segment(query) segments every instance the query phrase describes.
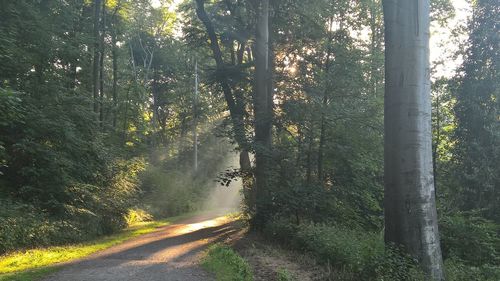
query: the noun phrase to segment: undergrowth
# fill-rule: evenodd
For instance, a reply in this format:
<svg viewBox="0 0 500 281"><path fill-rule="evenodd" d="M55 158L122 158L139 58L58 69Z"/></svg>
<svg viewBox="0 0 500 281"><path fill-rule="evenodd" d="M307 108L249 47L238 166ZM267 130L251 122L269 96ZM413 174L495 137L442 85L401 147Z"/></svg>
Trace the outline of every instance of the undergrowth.
<svg viewBox="0 0 500 281"><path fill-rule="evenodd" d="M229 247L221 244L215 244L209 248L207 254L202 263L203 267L207 270L215 274L217 281L253 281L253 275L249 265L245 260Z"/></svg>
<svg viewBox="0 0 500 281"><path fill-rule="evenodd" d="M97 239L93 241L79 244L75 244L63 246L57 246L14 252L0 257L0 281L21 281L36 280L57 270L59 264L87 256L98 251L103 250L135 237L155 231L159 227L165 226L188 215L173 217L165 220L146 222L139 222L119 233Z"/></svg>
<svg viewBox="0 0 500 281"><path fill-rule="evenodd" d="M269 223L263 232L268 238L286 245L287 247L312 254L318 261L332 267L334 280L340 280L347 281L352 280L383 281L416 280L427 280L423 272L419 269L417 261L407 255L398 248L384 245L382 233L368 232L335 225L317 224L306 224L296 225L287 220L281 219ZM497 238L492 237L493 233L489 230L488 235L484 234L468 237L476 240L465 243L466 247L460 247L458 241L453 240L453 246L448 237L450 231L453 237L458 237L454 232L459 227L451 225L449 221L443 228L445 245L453 250L445 247L445 252L448 256L445 262L446 279L450 281L500 281L500 267L494 258L488 263L477 264L476 260L483 256L491 257L497 252L493 250L489 251L484 247L480 249L470 249L469 244L474 243L478 245L488 245L491 249ZM484 227L482 226L474 231L479 232ZM475 228L472 224L467 228Z"/></svg>

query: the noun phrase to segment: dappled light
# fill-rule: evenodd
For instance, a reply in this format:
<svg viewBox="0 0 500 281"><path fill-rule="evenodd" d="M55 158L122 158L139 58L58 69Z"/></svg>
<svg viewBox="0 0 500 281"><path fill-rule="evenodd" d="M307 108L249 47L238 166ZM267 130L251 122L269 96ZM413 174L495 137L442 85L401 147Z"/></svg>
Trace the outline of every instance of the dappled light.
<svg viewBox="0 0 500 281"><path fill-rule="evenodd" d="M15 0L0 3L0 281L296 281L340 280L345 281L500 281L500 53L499 43L500 3L496 0L61 0Z"/></svg>

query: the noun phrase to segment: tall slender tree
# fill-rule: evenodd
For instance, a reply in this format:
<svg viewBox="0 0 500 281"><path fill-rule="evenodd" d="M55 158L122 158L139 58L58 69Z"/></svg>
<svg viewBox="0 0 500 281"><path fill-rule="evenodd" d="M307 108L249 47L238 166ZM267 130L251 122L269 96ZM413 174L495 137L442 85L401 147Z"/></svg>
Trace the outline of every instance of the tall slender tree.
<svg viewBox="0 0 500 281"><path fill-rule="evenodd" d="M498 209L500 202L500 64L500 6L497 1L491 0L476 1L473 7L473 16L469 24L470 34L461 75L458 79L459 85L456 95L456 104L453 110L457 119L457 128L453 137L456 144L454 151L456 165L454 178L458 181L452 186L459 195L458 202L462 210L481 210L489 218L500 222L500 216Z"/></svg>
<svg viewBox="0 0 500 281"><path fill-rule="evenodd" d="M99 48L100 52L99 59L99 121L101 126L103 126L104 118L104 94L105 74L104 65L105 53L106 41L105 43L106 31L106 19L107 15L106 6L106 0L102 0L102 7L100 25L100 42Z"/></svg>
<svg viewBox="0 0 500 281"><path fill-rule="evenodd" d="M431 130L430 77L429 56L429 0L383 0L385 28L385 72L386 77L385 92L385 156L385 195L384 199L385 219L385 240L404 246L408 252L418 258L424 271L434 280L443 280L444 278L437 221L433 176Z"/></svg>
<svg viewBox="0 0 500 281"><path fill-rule="evenodd" d="M224 60L223 55L217 34L213 24L205 9L205 0L195 0L196 8L196 13L198 17L203 24L207 32L211 51L216 64L216 79L222 89L223 93L230 115L235 139L240 149L240 167L243 172L250 173L251 165L249 154L249 143L246 136L244 117L247 113L245 107L246 105L240 93L232 88L228 77L226 76L227 66ZM240 47L239 62L242 63L244 48ZM254 199L247 198L252 202L248 205L253 206ZM253 198L253 194L248 196Z"/></svg>
<svg viewBox="0 0 500 281"><path fill-rule="evenodd" d="M99 75L100 53L100 45L101 39L99 35L100 26L101 4L101 0L94 0L94 11L93 36L94 44L93 57L92 74L93 104L93 109L96 114L99 112Z"/></svg>
<svg viewBox="0 0 500 281"><path fill-rule="evenodd" d="M255 173L257 201L258 204L265 203L269 200L267 198L269 186L269 173L271 153L272 137L271 131L272 129L272 90L270 78L271 71L270 64L269 27L269 0L262 0L256 5L257 13L256 38L255 41L255 84L253 96L255 124L255 145L256 169ZM259 206L257 205L256 219L258 224L262 221L265 210L259 210Z"/></svg>

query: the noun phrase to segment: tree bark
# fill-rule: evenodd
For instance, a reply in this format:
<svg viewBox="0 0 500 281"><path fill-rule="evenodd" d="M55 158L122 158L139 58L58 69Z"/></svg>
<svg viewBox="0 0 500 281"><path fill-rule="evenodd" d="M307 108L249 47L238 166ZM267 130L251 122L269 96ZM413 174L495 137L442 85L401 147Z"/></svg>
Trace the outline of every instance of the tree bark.
<svg viewBox="0 0 500 281"><path fill-rule="evenodd" d="M102 16L100 26L100 30L101 34L100 39L100 45L99 68L99 119L101 127L105 126L104 125L104 73L105 75L104 68L105 46L105 40L106 18L106 0L102 0Z"/></svg>
<svg viewBox="0 0 500 281"><path fill-rule="evenodd" d="M313 144L314 140L313 139L314 129L311 121L311 127L308 131L308 144L306 162L306 186L310 188L312 181L312 162Z"/></svg>
<svg viewBox="0 0 500 281"><path fill-rule="evenodd" d="M443 280L444 278L438 230L432 167L432 151L429 52L429 0L383 0L385 27L385 73L386 77L385 92L385 197L384 201L385 217L385 240L404 246L409 253L418 258L424 271L434 280Z"/></svg>
<svg viewBox="0 0 500 281"><path fill-rule="evenodd" d="M272 137L271 131L272 127L272 94L270 80L269 23L269 0L262 0L257 6L257 20L255 46L255 80L253 100L254 104L255 132L255 148L256 166L255 170L256 186L256 201L257 207L255 217L256 226L258 227L264 224L266 219L266 207L269 203L269 186Z"/></svg>
<svg viewBox="0 0 500 281"><path fill-rule="evenodd" d="M327 51L327 55L326 60L324 65L325 81L323 96L321 115L320 128L320 139L319 143L317 165L318 175L318 179L321 184L323 183L323 164L324 148L326 140L326 112L329 101L328 94L330 84L328 80L328 75L330 71L330 59L332 51L331 48L331 42L332 38L331 31L329 31Z"/></svg>
<svg viewBox="0 0 500 281"><path fill-rule="evenodd" d="M94 44L93 57L92 77L93 93L93 109L95 114L99 113L99 85L98 81L99 77L99 71L100 49L100 38L99 34L101 6L101 0L94 0L94 12L93 35Z"/></svg>
<svg viewBox="0 0 500 281"><path fill-rule="evenodd" d="M437 168L438 170L437 164L439 153L438 149L441 142L441 128L440 99L440 95L439 91L436 95L435 107L436 121L435 127L436 129L436 134L435 141L433 145L433 169L434 179L435 195L437 198L437 181L438 173Z"/></svg>
<svg viewBox="0 0 500 281"><path fill-rule="evenodd" d="M118 96L117 92L118 88L118 52L116 44L117 44L116 23L116 19L117 18L113 17L111 32L112 48L112 65L113 71L112 69L113 77L112 91L113 107L112 111L113 117L112 125L115 129L117 124L118 108Z"/></svg>

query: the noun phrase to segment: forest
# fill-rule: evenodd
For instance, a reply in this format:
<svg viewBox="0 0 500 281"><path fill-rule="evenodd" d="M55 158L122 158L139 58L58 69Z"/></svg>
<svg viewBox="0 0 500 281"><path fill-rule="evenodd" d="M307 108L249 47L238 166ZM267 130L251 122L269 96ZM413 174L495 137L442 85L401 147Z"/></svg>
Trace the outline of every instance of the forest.
<svg viewBox="0 0 500 281"><path fill-rule="evenodd" d="M31 250L85 244L121 232L133 225L193 213L208 214L208 209L237 206L238 226L264 243L307 256L329 273L312 280L500 280L500 2L494 0L47 0L0 0L0 280L213 280L188 277L120 279L93 278L19 277L24 269L34 274L35 267L8 270L13 254L26 258ZM258 278L254 268L255 280L306 280L280 271L279 277ZM225 280L254 280L242 269ZM222 245L225 260L239 251Z"/></svg>

